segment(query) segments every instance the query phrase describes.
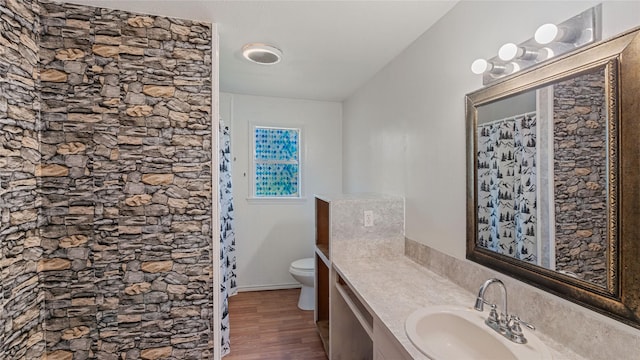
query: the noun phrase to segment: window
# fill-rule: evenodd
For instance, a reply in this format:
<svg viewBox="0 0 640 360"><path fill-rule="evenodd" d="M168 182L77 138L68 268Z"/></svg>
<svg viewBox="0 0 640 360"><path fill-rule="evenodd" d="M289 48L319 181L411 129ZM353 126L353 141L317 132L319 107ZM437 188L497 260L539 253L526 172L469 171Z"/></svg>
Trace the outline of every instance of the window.
<svg viewBox="0 0 640 360"><path fill-rule="evenodd" d="M253 197L258 198L297 198L301 197L300 130L296 128L253 126Z"/></svg>

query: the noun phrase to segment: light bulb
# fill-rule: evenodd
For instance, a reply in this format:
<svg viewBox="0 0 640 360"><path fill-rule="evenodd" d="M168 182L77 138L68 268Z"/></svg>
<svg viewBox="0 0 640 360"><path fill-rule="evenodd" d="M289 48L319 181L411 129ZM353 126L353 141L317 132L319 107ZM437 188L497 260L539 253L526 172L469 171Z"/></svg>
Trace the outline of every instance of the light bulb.
<svg viewBox="0 0 640 360"><path fill-rule="evenodd" d="M559 31L558 27L554 24L549 23L540 26L536 31L534 37L535 41L540 44L548 44L552 42L556 39Z"/></svg>
<svg viewBox="0 0 640 360"><path fill-rule="evenodd" d="M513 73L520 71L521 69L520 65L514 62L512 62L508 64L506 68L506 72L510 74Z"/></svg>
<svg viewBox="0 0 640 360"><path fill-rule="evenodd" d="M551 58L555 56L555 55L554 51L550 48L549 47L545 47L540 49L539 48L537 59L539 61L543 61Z"/></svg>
<svg viewBox="0 0 640 360"><path fill-rule="evenodd" d="M585 28L579 36L577 41L576 42L582 43L586 43L590 42L594 40L594 32L592 28Z"/></svg>
<svg viewBox="0 0 640 360"><path fill-rule="evenodd" d="M519 48L516 44L512 43L509 43L505 44L499 49L498 54L499 58L504 61L509 61L517 57L519 53Z"/></svg>
<svg viewBox="0 0 640 360"><path fill-rule="evenodd" d="M479 58L481 59L477 59L472 63L471 67L471 71L475 74L479 75L482 74L489 69L489 63L484 59Z"/></svg>

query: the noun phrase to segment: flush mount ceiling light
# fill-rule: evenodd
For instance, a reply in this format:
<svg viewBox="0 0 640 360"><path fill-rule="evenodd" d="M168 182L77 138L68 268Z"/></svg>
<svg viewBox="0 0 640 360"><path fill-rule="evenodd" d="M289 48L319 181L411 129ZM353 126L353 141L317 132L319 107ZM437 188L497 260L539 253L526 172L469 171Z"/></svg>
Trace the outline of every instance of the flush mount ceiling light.
<svg viewBox="0 0 640 360"><path fill-rule="evenodd" d="M281 61L282 55L282 51L279 49L272 46L260 43L250 43L243 46L242 51L243 57L251 62L263 65L271 65L276 64Z"/></svg>

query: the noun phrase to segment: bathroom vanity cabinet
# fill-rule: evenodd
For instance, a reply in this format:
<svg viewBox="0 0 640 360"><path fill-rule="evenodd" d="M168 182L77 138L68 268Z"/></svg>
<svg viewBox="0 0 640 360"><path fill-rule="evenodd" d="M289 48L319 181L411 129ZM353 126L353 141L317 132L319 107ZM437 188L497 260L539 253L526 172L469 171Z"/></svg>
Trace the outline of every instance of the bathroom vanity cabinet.
<svg viewBox="0 0 640 360"><path fill-rule="evenodd" d="M330 223L329 225L330 209L329 202L317 197L315 199L315 222L316 226L315 247L315 290L316 304L314 316L316 326L324 347L326 353L329 354L329 302L330 274L329 270L331 266L330 260L329 245Z"/></svg>
<svg viewBox="0 0 640 360"><path fill-rule="evenodd" d="M412 360L413 358L398 342L393 335L380 320L374 321L373 335L374 351L373 360Z"/></svg>
<svg viewBox="0 0 640 360"><path fill-rule="evenodd" d="M333 292L332 303L333 331L331 341L331 354L330 359L362 359L385 360L409 360L413 359L403 348L366 303L353 291L351 286L337 270L333 269L335 282Z"/></svg>
<svg viewBox="0 0 640 360"><path fill-rule="evenodd" d="M316 301L315 322L329 360L350 359L402 360L412 359L380 320L376 317L375 313L357 293L349 282L334 265L331 259L335 256L343 256L354 251L361 253L369 247L378 249L382 241L384 246L391 238L400 244L403 239L403 199L374 194L360 195L342 195L316 196L315 203L316 242L315 247L316 270L315 283ZM402 251L400 247L392 251ZM363 241L367 242L365 246L361 246Z"/></svg>
<svg viewBox="0 0 640 360"><path fill-rule="evenodd" d="M447 305L469 307L474 304L476 292L467 290L410 259L404 253L404 203L402 199L380 195L323 195L316 198L316 245L315 249L316 265L316 321L329 360L429 360L427 356L414 346L405 331L405 321L416 310L429 306ZM535 334L549 347L553 358L583 360L583 358L539 331ZM475 266L469 276L477 277L477 271L483 272L483 279L495 276L490 272ZM444 264L444 258L436 258L438 264Z"/></svg>

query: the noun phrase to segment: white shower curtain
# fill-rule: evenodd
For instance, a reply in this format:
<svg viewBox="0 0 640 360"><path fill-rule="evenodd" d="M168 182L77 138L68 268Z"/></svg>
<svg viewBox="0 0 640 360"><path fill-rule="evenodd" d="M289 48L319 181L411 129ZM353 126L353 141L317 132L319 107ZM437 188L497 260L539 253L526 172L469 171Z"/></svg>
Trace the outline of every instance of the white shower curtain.
<svg viewBox="0 0 640 360"><path fill-rule="evenodd" d="M533 263L537 261L536 211L537 205L536 172L536 117L535 112L478 125L478 161L477 165L478 181L478 245L498 253Z"/></svg>
<svg viewBox="0 0 640 360"><path fill-rule="evenodd" d="M235 238L233 224L233 202L231 168L231 157L230 136L229 129L220 121L220 130L219 188L220 224L220 262L221 266L220 273L221 339L221 356L228 354L230 350L229 327L229 320L228 297L237 294L236 275Z"/></svg>

